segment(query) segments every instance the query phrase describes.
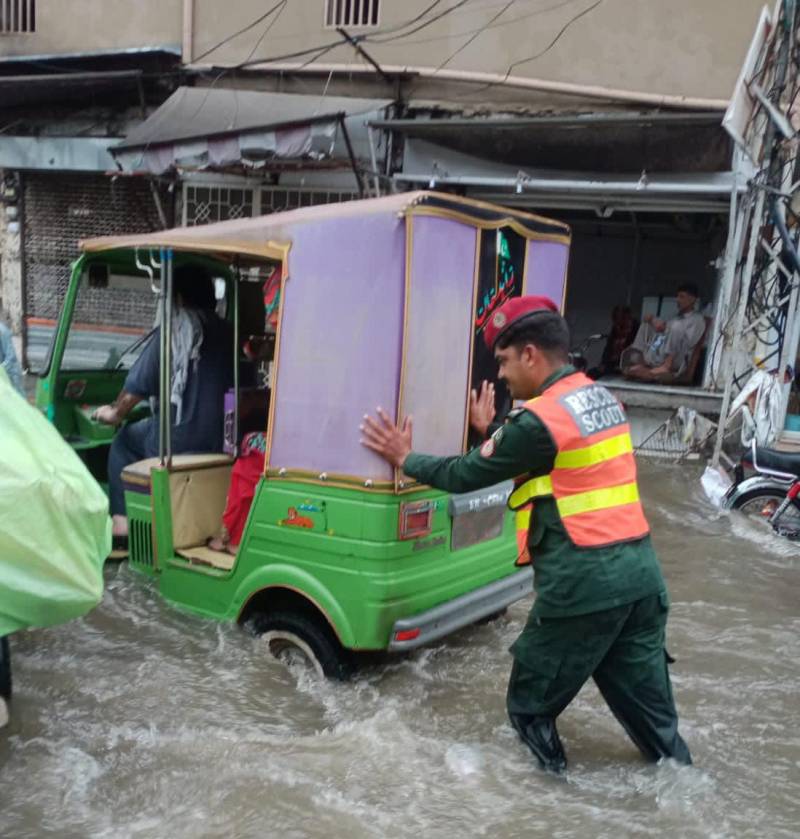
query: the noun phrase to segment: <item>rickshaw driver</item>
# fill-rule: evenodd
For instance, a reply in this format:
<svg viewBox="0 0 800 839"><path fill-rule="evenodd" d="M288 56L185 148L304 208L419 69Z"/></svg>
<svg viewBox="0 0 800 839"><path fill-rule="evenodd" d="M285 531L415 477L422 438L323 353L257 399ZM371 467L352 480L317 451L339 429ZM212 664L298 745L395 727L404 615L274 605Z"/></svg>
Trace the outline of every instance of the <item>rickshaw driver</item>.
<svg viewBox="0 0 800 839"><path fill-rule="evenodd" d="M233 337L230 325L215 314L216 302L212 277L203 269L189 265L175 267L173 278L172 373L171 411L172 415L172 453L221 452L223 446L224 394L233 384ZM158 416L154 415L124 426L115 436L109 451L108 466L109 491L115 549L125 549L128 530L121 474L125 467L140 460L159 455ZM99 407L93 417L100 422L118 426L138 402L159 394L160 346L158 326L131 368L120 393L112 404Z"/></svg>
<svg viewBox="0 0 800 839"><path fill-rule="evenodd" d="M638 498L635 467L625 415L611 393L568 365L569 330L551 299L530 296L509 300L496 311L484 335L513 398L529 400L523 408L512 411L506 423L479 447L462 456L436 457L412 452L412 418L397 426L378 408L378 421L365 416L361 442L412 478L442 490L463 493L524 475L511 499L545 480L550 494L538 494L527 540L534 565L535 601L523 631L510 649L514 659L507 692L507 709L512 725L546 771L561 772L567 764L555 721L591 675L614 714L643 755L652 762L667 756L690 765L690 752L680 735L664 646L669 597Z"/></svg>

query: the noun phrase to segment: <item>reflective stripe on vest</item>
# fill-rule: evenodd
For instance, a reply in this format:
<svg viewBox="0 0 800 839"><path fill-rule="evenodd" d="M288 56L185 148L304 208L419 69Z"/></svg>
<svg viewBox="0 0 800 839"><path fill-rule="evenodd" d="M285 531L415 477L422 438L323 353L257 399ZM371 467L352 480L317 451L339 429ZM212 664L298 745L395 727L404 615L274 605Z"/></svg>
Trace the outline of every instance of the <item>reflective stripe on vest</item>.
<svg viewBox="0 0 800 839"><path fill-rule="evenodd" d="M532 560L527 543L530 528L531 516L533 508L533 504L527 504L521 508L515 510L515 523L516 537L518 553L515 565L520 566L531 564Z"/></svg>
<svg viewBox="0 0 800 839"><path fill-rule="evenodd" d="M538 497L553 496L562 522L572 542L580 547L596 547L642 538L649 530L640 502L629 426L617 401L607 390L579 372L561 379L525 406L544 423L556 444L557 452L552 472L548 475L530 479L513 491L508 506L517 511Z"/></svg>

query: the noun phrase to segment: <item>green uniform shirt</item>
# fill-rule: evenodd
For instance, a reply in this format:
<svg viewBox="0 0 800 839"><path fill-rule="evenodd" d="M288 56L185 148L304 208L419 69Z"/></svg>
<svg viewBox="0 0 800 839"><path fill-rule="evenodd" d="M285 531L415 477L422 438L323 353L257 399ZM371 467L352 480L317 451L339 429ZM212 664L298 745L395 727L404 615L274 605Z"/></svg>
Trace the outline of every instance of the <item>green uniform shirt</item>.
<svg viewBox="0 0 800 839"><path fill-rule="evenodd" d="M536 499L528 543L534 566L534 587L537 595L532 613L542 617L558 617L585 614L627 604L665 590L665 584L649 537L602 548L579 548L571 542L560 519L554 497ZM439 457L410 453L403 466L403 472L421 482L449 492L464 493L523 475L542 476L552 471L557 450L550 433L541 421L529 411L513 412L506 423L491 438L493 442L474 449L462 456ZM576 370L567 364L545 380L542 390Z"/></svg>

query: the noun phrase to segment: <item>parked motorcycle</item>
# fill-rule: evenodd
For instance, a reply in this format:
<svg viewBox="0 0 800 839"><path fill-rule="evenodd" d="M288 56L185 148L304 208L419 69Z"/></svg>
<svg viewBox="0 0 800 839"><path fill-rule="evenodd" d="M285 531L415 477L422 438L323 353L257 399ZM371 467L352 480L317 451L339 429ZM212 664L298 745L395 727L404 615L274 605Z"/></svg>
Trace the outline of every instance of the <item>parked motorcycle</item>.
<svg viewBox="0 0 800 839"><path fill-rule="evenodd" d="M590 335L576 348L570 351L569 356L570 363L580 372L587 372L588 367L587 352L591 346L596 342L608 338L607 334L598 333Z"/></svg>
<svg viewBox="0 0 800 839"><path fill-rule="evenodd" d="M721 501L723 509L736 510L750 517L767 521L774 531L780 535L796 541L800 538L800 453L782 451L759 446L754 443L734 470L734 481ZM750 467L757 474L745 477L745 466Z"/></svg>

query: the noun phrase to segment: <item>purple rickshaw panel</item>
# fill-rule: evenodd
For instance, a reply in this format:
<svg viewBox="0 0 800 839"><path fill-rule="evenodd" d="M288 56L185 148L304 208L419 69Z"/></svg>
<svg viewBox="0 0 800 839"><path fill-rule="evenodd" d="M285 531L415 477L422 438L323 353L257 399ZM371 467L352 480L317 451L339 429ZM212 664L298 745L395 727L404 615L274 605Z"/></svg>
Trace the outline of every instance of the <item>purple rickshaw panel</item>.
<svg viewBox="0 0 800 839"><path fill-rule="evenodd" d="M284 294L270 468L335 473L391 481L394 472L385 462L360 444L359 426L365 413L373 414L379 404L393 417L396 411L402 337L405 261L405 220L392 214L345 218L300 226L293 231L289 263L289 275Z"/></svg>
<svg viewBox="0 0 800 839"><path fill-rule="evenodd" d="M526 294L544 295L551 298L560 308L562 304L566 280L566 272L569 249L569 245L556 242L530 240L528 248Z"/></svg>
<svg viewBox="0 0 800 839"><path fill-rule="evenodd" d="M469 352L472 321L474 272L477 232L475 228L447 219L418 216L413 219L413 249L408 318L405 347L405 375L402 397L402 413L414 417L413 447L417 451L443 456L460 454L462 450L469 376Z"/></svg>

